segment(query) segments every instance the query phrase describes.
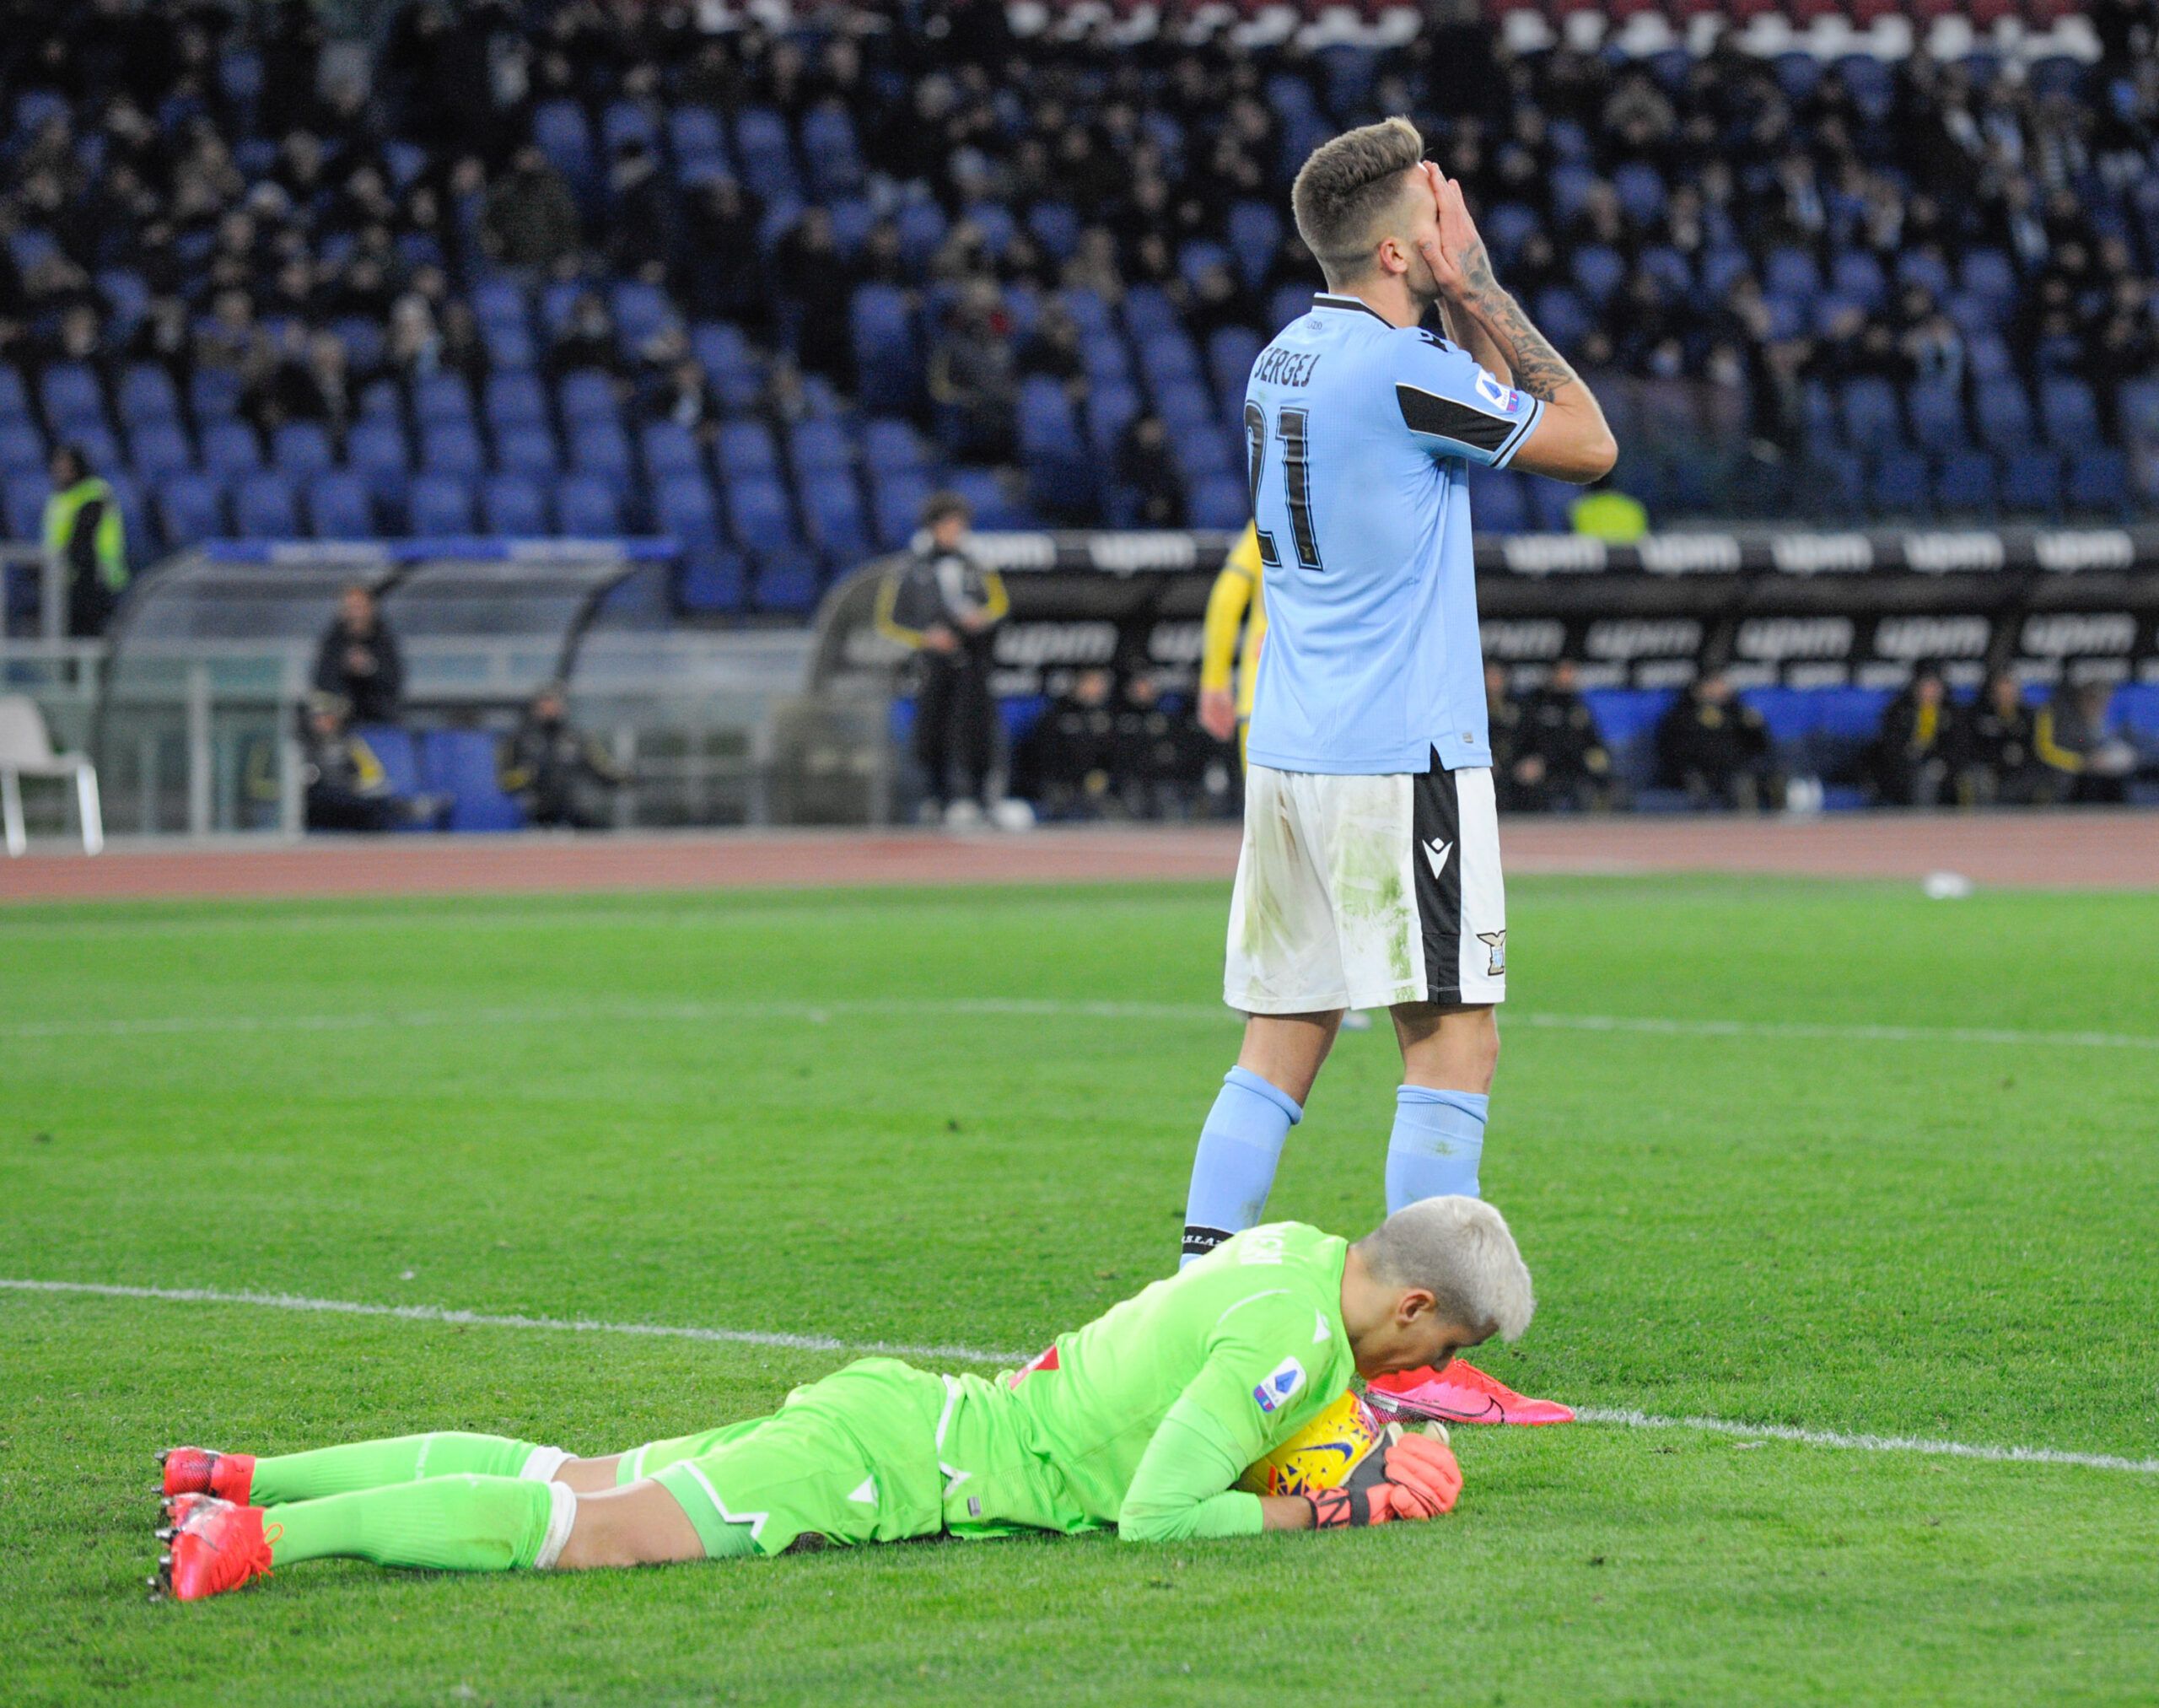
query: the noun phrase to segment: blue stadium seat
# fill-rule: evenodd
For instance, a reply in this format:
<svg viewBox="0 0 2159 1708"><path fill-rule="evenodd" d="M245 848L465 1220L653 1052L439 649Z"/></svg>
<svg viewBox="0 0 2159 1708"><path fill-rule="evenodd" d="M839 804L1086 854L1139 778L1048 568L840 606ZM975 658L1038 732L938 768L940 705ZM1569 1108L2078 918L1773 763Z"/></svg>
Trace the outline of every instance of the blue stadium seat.
<svg viewBox="0 0 2159 1708"><path fill-rule="evenodd" d="M801 489L809 536L813 544L833 563L845 565L870 554L870 539L861 498L852 477L843 471L832 471L805 482Z"/></svg>
<svg viewBox="0 0 2159 1708"><path fill-rule="evenodd" d="M1917 284L1929 291L1938 301L1946 299L1954 288L1952 275L1939 251L1932 248L1909 249L1898 256L1895 272L1899 284Z"/></svg>
<svg viewBox="0 0 2159 1708"><path fill-rule="evenodd" d="M686 554L676 590L679 601L685 612L701 614L732 614L744 608L748 582L742 561L735 553L715 549Z"/></svg>
<svg viewBox="0 0 2159 1708"><path fill-rule="evenodd" d="M910 310L905 293L895 287L872 284L860 287L855 291L851 309L851 326L859 379L859 401L865 412L904 413L910 412L918 391L918 362Z"/></svg>
<svg viewBox="0 0 2159 1708"><path fill-rule="evenodd" d="M522 374L537 366L538 346L528 326L518 322L483 320L478 324L487 360L498 378L512 372Z"/></svg>
<svg viewBox="0 0 2159 1708"><path fill-rule="evenodd" d="M920 199L903 202L895 216L895 226L900 239L902 261L911 275L923 272L946 234L947 221L942 209L934 200Z"/></svg>
<svg viewBox="0 0 2159 1708"><path fill-rule="evenodd" d="M620 499L616 488L607 479L575 473L564 477L554 488L558 531L566 536L585 538L612 537L621 533Z"/></svg>
<svg viewBox="0 0 2159 1708"><path fill-rule="evenodd" d="M213 367L197 367L188 378L187 389L190 410L199 428L236 415L242 387L238 375L230 369Z"/></svg>
<svg viewBox="0 0 2159 1708"><path fill-rule="evenodd" d="M734 538L743 548L762 558L800 550L802 542L785 490L775 478L734 478L728 487L728 508Z"/></svg>
<svg viewBox="0 0 2159 1708"><path fill-rule="evenodd" d="M552 480L560 467L560 453L553 432L543 423L501 430L495 438L496 466L499 471L543 481Z"/></svg>
<svg viewBox="0 0 2159 1708"><path fill-rule="evenodd" d="M1137 391L1128 384L1096 384L1088 399L1087 420L1089 435L1097 456L1106 463L1113 460L1119 440L1132 420L1140 412L1141 402Z"/></svg>
<svg viewBox="0 0 2159 1708"><path fill-rule="evenodd" d="M632 355L676 318L665 292L660 286L641 279L621 279L615 283L610 294L611 310L616 322L618 344L626 356Z"/></svg>
<svg viewBox="0 0 2159 1708"><path fill-rule="evenodd" d="M2007 253L1996 249L1981 248L1966 252L1958 268L1958 283L1962 291L2001 304L2013 299L2017 289L2015 270Z"/></svg>
<svg viewBox="0 0 2159 1708"><path fill-rule="evenodd" d="M908 422L891 418L872 418L864 423L862 437L864 465L874 471L892 473L922 470L929 466L929 455L918 434Z"/></svg>
<svg viewBox="0 0 2159 1708"><path fill-rule="evenodd" d="M777 553L761 561L754 580L754 600L759 610L790 614L805 614L815 608L822 582L815 559L798 550Z"/></svg>
<svg viewBox="0 0 2159 1708"><path fill-rule="evenodd" d="M709 106L686 104L671 109L667 123L669 145L676 158L681 175L686 179L694 175L698 168L710 166L724 167L727 159L726 142L718 111Z"/></svg>
<svg viewBox="0 0 2159 1708"><path fill-rule="evenodd" d="M649 110L636 101L620 99L610 104L601 116L600 141L605 151L611 155L623 143L638 144L653 152L658 152L660 141L659 126Z"/></svg>
<svg viewBox="0 0 2159 1708"><path fill-rule="evenodd" d="M2112 447L2099 446L2086 450L2070 459L2066 495L2067 506L2077 514L2119 520L2130 512L2131 501L2127 458L2122 451Z"/></svg>
<svg viewBox="0 0 2159 1708"><path fill-rule="evenodd" d="M2121 385L2116 396L2123 434L2132 440L2147 443L2159 442L2159 374L2131 380Z"/></svg>
<svg viewBox="0 0 2159 1708"><path fill-rule="evenodd" d="M306 508L312 536L320 539L354 540L368 538L375 532L370 498L365 482L355 474L335 471L318 476L308 487Z"/></svg>
<svg viewBox="0 0 2159 1708"><path fill-rule="evenodd" d="M375 418L358 420L347 432L346 448L347 466L365 481L377 498L401 498L410 473L411 460L404 429L394 418Z"/></svg>
<svg viewBox="0 0 2159 1708"><path fill-rule="evenodd" d="M3 509L7 537L14 541L36 543L42 539L42 510L51 491L47 479L43 474L30 475L13 474L0 482L0 509Z"/></svg>
<svg viewBox="0 0 2159 1708"><path fill-rule="evenodd" d="M1880 309L1887 301L1888 284L1880 261L1871 252L1861 250L1840 251L1832 265L1829 288L1836 296L1851 300L1871 312Z"/></svg>
<svg viewBox="0 0 2159 1708"><path fill-rule="evenodd" d="M1530 532L1563 533L1572 531L1572 506L1577 497L1576 488L1566 483L1548 478L1526 477L1520 487L1527 504Z"/></svg>
<svg viewBox="0 0 2159 1708"><path fill-rule="evenodd" d="M1472 465L1465 466L1473 528L1475 532L1495 535L1511 535L1527 531L1530 517L1523 486L1524 477L1511 470L1496 471Z"/></svg>
<svg viewBox="0 0 2159 1708"><path fill-rule="evenodd" d="M1042 251L1055 262L1068 261L1076 250L1082 229L1082 221L1076 209L1068 202L1045 201L1036 202L1030 211L1027 222L1029 231Z"/></svg>
<svg viewBox="0 0 2159 1708"><path fill-rule="evenodd" d="M1876 450L1903 443L1903 433L1894 389L1886 379L1865 374L1846 381L1842 399L1846 441L1859 450Z"/></svg>
<svg viewBox="0 0 2159 1708"><path fill-rule="evenodd" d="M532 112L532 140L577 192L589 189L594 175L594 154L590 127L582 109L571 100L553 100L541 103Z"/></svg>
<svg viewBox="0 0 2159 1708"><path fill-rule="evenodd" d="M362 724L354 725L353 733L367 745L382 767L388 789L397 796L411 796L425 792L426 785L417 741L411 732L394 725ZM436 825L414 819L399 822L396 829L406 832L438 828Z"/></svg>
<svg viewBox="0 0 2159 1708"><path fill-rule="evenodd" d="M299 514L295 494L290 481L282 473L268 472L244 476L234 484L233 509L236 530L240 537L252 539L290 539L299 533Z"/></svg>
<svg viewBox="0 0 2159 1708"><path fill-rule="evenodd" d="M525 537L544 536L550 533L540 483L523 473L508 472L488 477L482 482L480 490L482 524L487 532L498 536Z"/></svg>
<svg viewBox="0 0 2159 1708"><path fill-rule="evenodd" d="M48 460L48 452L43 433L28 418L0 419L0 475L13 476L33 474L43 479ZM187 461L183 454L182 465Z"/></svg>
<svg viewBox="0 0 2159 1708"><path fill-rule="evenodd" d="M715 463L724 476L731 482L746 478L776 479L779 468L779 453L771 429L760 421L728 421L720 427L714 445Z"/></svg>
<svg viewBox="0 0 2159 1708"><path fill-rule="evenodd" d="M1913 439L1916 444L1939 453L1962 447L1968 443L1962 395L1954 380L1930 378L1914 380L1905 388L1905 402Z"/></svg>
<svg viewBox="0 0 2159 1708"><path fill-rule="evenodd" d="M545 387L536 375L525 372L507 373L492 373L486 382L483 408L487 423L495 431L546 426L549 416Z"/></svg>
<svg viewBox="0 0 2159 1708"><path fill-rule="evenodd" d="M1601 308L1609 301L1625 282L1628 268L1624 258L1615 250L1607 245L1591 244L1575 249L1572 254L1570 271L1575 283L1589 299Z"/></svg>
<svg viewBox="0 0 2159 1708"><path fill-rule="evenodd" d="M40 379L39 393L47 419L62 436L72 436L83 423L105 423L106 418L104 395L94 371L84 364L60 361L47 367Z"/></svg>
<svg viewBox="0 0 2159 1708"><path fill-rule="evenodd" d="M845 427L837 421L810 419L796 423L789 434L789 460L799 482L828 478L851 471L855 462L854 447Z"/></svg>
<svg viewBox="0 0 2159 1708"><path fill-rule="evenodd" d="M431 472L414 477L408 495L409 532L417 538L436 538L467 535L473 531L471 488L466 480L446 473Z"/></svg>
<svg viewBox="0 0 2159 1708"><path fill-rule="evenodd" d="M1662 177L1654 166L1641 161L1630 161L1622 164L1613 173L1612 184L1623 217L1640 229L1654 228L1663 218L1667 191Z"/></svg>
<svg viewBox="0 0 2159 1708"><path fill-rule="evenodd" d="M627 493L634 485L633 461L629 438L619 425L611 421L590 420L576 424L568 435L569 465L579 472L605 478L613 483L620 493Z"/></svg>
<svg viewBox="0 0 2159 1708"><path fill-rule="evenodd" d="M207 539L223 536L226 531L221 487L214 478L202 474L179 473L168 477L158 484L156 506L161 532L170 550L180 550Z"/></svg>
<svg viewBox="0 0 2159 1708"><path fill-rule="evenodd" d="M1230 326L1218 330L1209 340L1207 356L1208 374L1219 399L1241 401L1253 365L1265 342L1252 328Z"/></svg>
<svg viewBox="0 0 2159 1708"><path fill-rule="evenodd" d="M1785 296L1808 302L1822 289L1820 273L1813 256L1806 251L1788 246L1771 250L1763 266L1763 287L1766 295Z"/></svg>
<svg viewBox="0 0 2159 1708"><path fill-rule="evenodd" d="M423 430L431 424L452 423L470 428L475 419L471 391L462 374L439 370L420 377L412 385L412 403L415 418Z"/></svg>
<svg viewBox="0 0 2159 1708"><path fill-rule="evenodd" d="M901 470L880 476L873 472L871 484L873 511L879 544L887 550L904 549L919 527L921 509L932 493L931 483L925 475L917 471Z"/></svg>
<svg viewBox="0 0 2159 1708"><path fill-rule="evenodd" d="M853 191L862 182L863 170L853 121L846 106L835 99L820 103L803 116L800 127L801 152L808 166L811 193L825 200Z"/></svg>
<svg viewBox="0 0 2159 1708"><path fill-rule="evenodd" d="M741 166L744 184L755 194L768 201L777 197L799 196L800 188L794 162L792 144L784 118L776 110L763 106L748 106L736 116L735 127L735 152Z"/></svg>
<svg viewBox="0 0 2159 1708"><path fill-rule="evenodd" d="M718 545L719 536L719 509L710 486L702 475L676 477L659 484L654 493L654 515L662 531L675 537L686 551L709 550Z"/></svg>
<svg viewBox="0 0 2159 1708"><path fill-rule="evenodd" d="M330 436L320 423L304 420L283 423L272 434L270 463L282 473L300 481L325 471L335 466L336 459Z"/></svg>
<svg viewBox="0 0 2159 1708"><path fill-rule="evenodd" d="M29 394L20 371L12 365L0 364L0 419L27 418L30 413Z"/></svg>
<svg viewBox="0 0 2159 1708"><path fill-rule="evenodd" d="M1894 450L1875 460L1870 486L1872 505L1879 511L1897 516L1924 516L1930 508L1930 483L1925 458L1909 451Z"/></svg>
<svg viewBox="0 0 2159 1708"><path fill-rule="evenodd" d="M991 469L962 468L953 471L949 484L968 502L977 527L984 531L1022 530L1038 526L1038 519L1013 498L999 476Z"/></svg>
<svg viewBox="0 0 2159 1708"><path fill-rule="evenodd" d="M1980 450L1957 450L1941 457L1936 477L1936 498L1941 510L1949 516L1968 519L1989 516L1995 509L1996 492L1996 461L1991 454ZM1937 445L1921 433L1918 442L1934 450Z"/></svg>
<svg viewBox="0 0 2159 1708"><path fill-rule="evenodd" d="M638 431L639 447L649 480L655 483L676 477L702 473L704 465L700 446L691 431L675 421L656 421L645 423Z"/></svg>
<svg viewBox="0 0 2159 1708"><path fill-rule="evenodd" d="M192 466L194 455L183 430L175 420L151 418L136 426L131 433L132 466L137 475L150 481ZM9 452L0 444L0 468L8 465ZM0 439L3 439L8 429L0 427Z"/></svg>
<svg viewBox="0 0 2159 1708"><path fill-rule="evenodd" d="M1231 472L1214 472L1194 482L1190 490L1188 520L1192 526L1234 531L1241 529L1251 515L1248 490L1244 479Z"/></svg>
<svg viewBox="0 0 2159 1708"><path fill-rule="evenodd" d="M2092 389L2081 380L2053 375L2042 380L2039 388L2040 412L2049 440L2056 449L2076 455L2104 441Z"/></svg>
<svg viewBox="0 0 2159 1708"><path fill-rule="evenodd" d="M614 380L606 374L595 369L579 369L564 375L558 387L557 400L567 426L590 421L619 422L621 412Z"/></svg>
<svg viewBox="0 0 2159 1708"><path fill-rule="evenodd" d="M478 434L470 421L439 420L422 424L420 434L420 466L428 473L452 476L465 480L476 479L485 470L486 461Z"/></svg>
<svg viewBox="0 0 2159 1708"><path fill-rule="evenodd" d="M143 363L132 365L121 374L117 392L118 408L123 423L132 434L142 425L153 422L177 421L180 416L179 393L170 374L162 365Z"/></svg>
<svg viewBox="0 0 2159 1708"><path fill-rule="evenodd" d="M1980 383L1975 391L1974 413L1981 441L1997 451L2011 455L2029 446L2036 438L2029 402L2022 384L2012 378Z"/></svg>
<svg viewBox="0 0 2159 1708"><path fill-rule="evenodd" d="M202 434L202 462L207 472L229 478L253 472L263 466L261 447L253 428L235 419L213 423Z"/></svg>
<svg viewBox="0 0 2159 1708"><path fill-rule="evenodd" d="M2032 445L2004 454L1998 495L2002 508L2009 513L2028 517L2051 517L2060 509L2062 489L2062 459L2059 454Z"/></svg>
<svg viewBox="0 0 2159 1708"><path fill-rule="evenodd" d="M1537 294L1535 315L1539 329L1563 351L1577 347L1595 328L1596 321L1577 293L1564 286L1548 286Z"/></svg>
<svg viewBox="0 0 2159 1708"><path fill-rule="evenodd" d="M525 822L522 808L500 788L497 739L484 730L432 729L421 735L419 760L430 792L447 794L452 800L444 828L455 832L503 832L521 828Z"/></svg>

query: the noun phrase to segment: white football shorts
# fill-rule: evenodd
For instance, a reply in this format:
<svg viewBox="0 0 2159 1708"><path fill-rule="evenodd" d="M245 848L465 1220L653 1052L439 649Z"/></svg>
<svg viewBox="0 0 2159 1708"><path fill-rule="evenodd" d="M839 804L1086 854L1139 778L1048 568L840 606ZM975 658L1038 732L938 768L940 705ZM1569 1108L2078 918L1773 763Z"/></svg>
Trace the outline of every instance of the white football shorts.
<svg viewBox="0 0 2159 1708"><path fill-rule="evenodd" d="M1419 1002L1455 1005L1494 1004L1505 1000L1505 899L1493 781L1489 768L1446 770L1436 764L1424 774L1338 775L1282 772L1254 763L1248 769L1243 838L1230 919L1225 987L1225 1002L1246 1014L1288 1014Z"/></svg>

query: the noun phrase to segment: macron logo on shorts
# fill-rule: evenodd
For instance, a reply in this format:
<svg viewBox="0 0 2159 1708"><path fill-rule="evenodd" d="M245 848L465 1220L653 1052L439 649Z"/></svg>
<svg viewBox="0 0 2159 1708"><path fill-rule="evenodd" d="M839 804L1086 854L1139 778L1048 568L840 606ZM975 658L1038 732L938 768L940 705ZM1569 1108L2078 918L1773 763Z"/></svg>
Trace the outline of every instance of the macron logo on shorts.
<svg viewBox="0 0 2159 1708"><path fill-rule="evenodd" d="M1294 1356L1284 1359L1252 1392L1254 1399L1263 1412L1270 1414L1297 1393L1305 1382L1306 1374L1300 1363Z"/></svg>
<svg viewBox="0 0 2159 1708"><path fill-rule="evenodd" d="M1435 838L1424 845L1424 851L1435 880L1440 877L1451 850L1451 843Z"/></svg>

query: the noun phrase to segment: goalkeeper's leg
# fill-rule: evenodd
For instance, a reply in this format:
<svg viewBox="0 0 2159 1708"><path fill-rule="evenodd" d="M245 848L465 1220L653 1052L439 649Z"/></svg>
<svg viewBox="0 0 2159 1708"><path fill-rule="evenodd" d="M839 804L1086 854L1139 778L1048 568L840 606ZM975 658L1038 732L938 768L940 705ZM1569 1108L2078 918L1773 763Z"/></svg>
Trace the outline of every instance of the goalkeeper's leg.
<svg viewBox="0 0 2159 1708"><path fill-rule="evenodd" d="M562 1449L509 1438L466 1432L445 1431L342 1445L289 1455L262 1457L177 1447L160 1454L165 1496L208 1493L243 1506L268 1506L453 1475L520 1478L536 1482L563 1481L580 1490L613 1487L612 1461L577 1461Z"/></svg>

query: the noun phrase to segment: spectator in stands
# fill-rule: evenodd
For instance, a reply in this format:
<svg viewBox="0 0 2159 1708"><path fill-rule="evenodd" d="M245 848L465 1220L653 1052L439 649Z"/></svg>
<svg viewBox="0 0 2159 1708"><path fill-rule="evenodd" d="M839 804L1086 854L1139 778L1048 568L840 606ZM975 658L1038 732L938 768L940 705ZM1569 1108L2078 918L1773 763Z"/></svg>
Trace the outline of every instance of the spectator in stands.
<svg viewBox="0 0 2159 1708"><path fill-rule="evenodd" d="M968 286L947 313L945 327L931 353L928 389L936 412L940 436L951 455L965 460L998 462L1010 460L1015 439L1015 370L1009 322L993 284L980 280Z"/></svg>
<svg viewBox="0 0 2159 1708"><path fill-rule="evenodd" d="M1117 479L1130 492L1133 506L1132 525L1145 528L1175 529L1185 525L1187 500L1183 477L1171 453L1166 427L1160 416L1144 411L1128 423L1119 440L1116 465Z"/></svg>
<svg viewBox="0 0 2159 1708"><path fill-rule="evenodd" d="M363 737L350 727L348 705L340 696L319 691L310 696L303 713L301 744L305 823L308 830L381 832L404 824L419 824L438 820L446 804L440 797L423 795L400 796L392 790L382 762Z"/></svg>
<svg viewBox="0 0 2159 1708"><path fill-rule="evenodd" d="M505 266L546 269L576 256L582 245L582 227L576 204L567 185L538 147L528 144L516 151L509 170L496 182L488 196L482 229L482 240L493 257Z"/></svg>
<svg viewBox="0 0 2159 1708"><path fill-rule="evenodd" d="M998 572L983 566L965 547L972 512L964 498L947 492L929 498L922 516L928 540L887 574L879 593L876 619L880 632L908 647L915 655L915 749L926 783L925 815L952 823L977 823L988 806L997 714L989 684L995 630L1010 609L1009 597ZM950 787L955 769L962 779L959 794Z"/></svg>
<svg viewBox="0 0 2159 1708"><path fill-rule="evenodd" d="M2016 678L2005 671L1989 676L1962 727L1959 746L1959 796L1968 806L2040 804L2054 798L2059 776L2043 762L2037 753L2035 719Z"/></svg>
<svg viewBox="0 0 2159 1708"><path fill-rule="evenodd" d="M589 369L620 375L625 367L612 316L598 291L588 288L577 294L567 318L552 343L548 354L549 367L557 377L572 371Z"/></svg>
<svg viewBox="0 0 2159 1708"><path fill-rule="evenodd" d="M777 248L773 259L774 277L795 321L794 342L798 361L805 371L824 374L837 385L850 387L853 378L853 351L850 320L853 285L852 272L838 250L829 212L813 207L795 223Z"/></svg>
<svg viewBox="0 0 2159 1708"><path fill-rule="evenodd" d="M697 183L687 197L674 274L676 292L697 318L728 318L753 332L763 331L770 321L769 288L762 264L759 231L762 207L757 199L728 176L713 176Z"/></svg>
<svg viewBox="0 0 2159 1708"><path fill-rule="evenodd" d="M1537 776L1518 779L1519 786L1534 795L1537 810L1549 808L1578 811L1605 810L1613 804L1612 765L1594 714L1580 692L1577 668L1570 659L1557 660L1545 685L1531 694L1523 705L1519 739L1523 762L1536 761Z"/></svg>
<svg viewBox="0 0 2159 1708"><path fill-rule="evenodd" d="M1020 346L1016 364L1020 375L1040 375L1057 381L1076 406L1084 406L1090 390L1085 365L1079 326L1068 308L1053 299L1043 304L1031 331Z"/></svg>
<svg viewBox="0 0 2159 1708"><path fill-rule="evenodd" d="M1736 698L1728 676L1712 667L1679 697L1656 725L1655 739L1661 784L1684 790L1696 809L1721 808L1745 811L1771 809L1781 804L1772 746L1767 727L1760 714Z"/></svg>
<svg viewBox="0 0 2159 1708"><path fill-rule="evenodd" d="M47 557L62 567L66 575L68 634L94 639L102 635L130 580L123 523L116 494L108 482L93 471L81 447L68 443L54 451L48 468L52 488L42 517L43 546Z"/></svg>
<svg viewBox="0 0 2159 1708"><path fill-rule="evenodd" d="M671 422L691 431L708 446L715 436L723 410L703 366L693 355L685 354L675 360L662 376L649 384L643 397L643 411L649 419Z"/></svg>
<svg viewBox="0 0 2159 1708"><path fill-rule="evenodd" d="M608 175L607 248L610 262L617 271L654 283L662 281L672 245L672 197L660 175L660 163L644 142L630 137L617 143Z"/></svg>
<svg viewBox="0 0 2159 1708"><path fill-rule="evenodd" d="M1923 663L1915 668L1910 684L1885 709L1870 757L1876 796L1882 804L1926 807L1940 806L1947 794L1960 737L1957 712L1938 667Z"/></svg>
<svg viewBox="0 0 2159 1708"><path fill-rule="evenodd" d="M363 584L347 586L341 597L340 611L320 642L312 681L316 691L337 697L349 716L361 724L396 724L401 716L404 676L401 653L394 636L381 618L373 591Z"/></svg>
<svg viewBox="0 0 2159 1708"><path fill-rule="evenodd" d="M596 829L605 827L608 817L597 804L597 797L619 788L626 780L625 774L602 744L577 730L568 720L564 690L560 683L544 684L530 702L516 730L504 744L498 767L501 788L520 803L530 824L546 827Z"/></svg>
<svg viewBox="0 0 2159 1708"><path fill-rule="evenodd" d="M1542 782L1541 769L1523 749L1523 709L1511 692L1508 673L1504 665L1489 660L1483 668L1493 777L1498 806L1502 811L1528 811L1523 769L1526 764L1531 766L1534 782Z"/></svg>

